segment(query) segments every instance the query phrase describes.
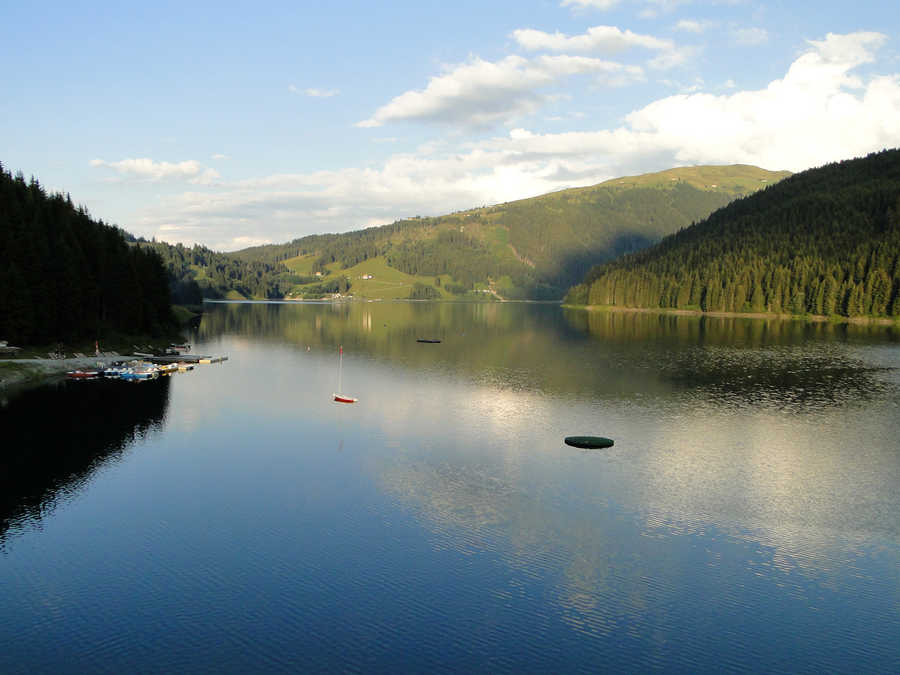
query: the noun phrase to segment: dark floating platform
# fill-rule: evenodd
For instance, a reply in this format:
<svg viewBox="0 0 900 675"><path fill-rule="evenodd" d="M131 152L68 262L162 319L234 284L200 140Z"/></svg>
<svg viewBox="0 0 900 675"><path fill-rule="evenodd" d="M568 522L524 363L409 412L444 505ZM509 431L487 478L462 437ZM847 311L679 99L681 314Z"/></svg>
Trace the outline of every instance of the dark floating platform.
<svg viewBox="0 0 900 675"><path fill-rule="evenodd" d="M420 338L416 340L416 341L420 343L439 343L442 341L439 339L430 339Z"/></svg>
<svg viewBox="0 0 900 675"><path fill-rule="evenodd" d="M567 445L579 448L591 449L612 447L615 443L612 439L594 436L570 436L563 439Z"/></svg>

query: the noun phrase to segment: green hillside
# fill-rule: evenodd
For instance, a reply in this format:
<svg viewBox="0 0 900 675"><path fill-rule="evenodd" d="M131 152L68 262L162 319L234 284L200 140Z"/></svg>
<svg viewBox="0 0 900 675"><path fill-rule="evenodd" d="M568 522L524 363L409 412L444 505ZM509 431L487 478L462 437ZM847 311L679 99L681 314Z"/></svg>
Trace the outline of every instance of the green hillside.
<svg viewBox="0 0 900 675"><path fill-rule="evenodd" d="M385 257L376 257L342 270L337 262L326 266L326 275L317 282L297 285L286 294L286 299L309 297L319 297L323 296L309 290L321 286L324 281L341 277L347 280L347 291L356 298L392 300L397 299L410 299L418 285L431 288L431 299L445 299L455 297L443 288L441 277L413 276L388 266ZM309 269L315 256L307 255L283 261L286 267L299 275L309 274Z"/></svg>
<svg viewBox="0 0 900 675"><path fill-rule="evenodd" d="M591 187L569 189L542 196L435 217L405 219L389 225L341 234L313 235L284 244L250 248L231 254L240 263L276 265L286 262L294 275L335 275L379 257L385 265L429 287L438 276L442 279L441 295L463 296L485 289L507 298L558 299L594 265L644 248L706 216L735 199L783 179L789 172L772 172L745 165L678 168L652 174L619 178ZM356 295L360 285L351 277L349 292ZM372 284L361 293L375 292Z"/></svg>
<svg viewBox="0 0 900 675"><path fill-rule="evenodd" d="M814 169L793 176L713 213L709 218L664 239L658 245L593 268L582 283L571 289L566 300L569 304L649 308L699 309L704 311L785 313L842 316L900 317L900 150L895 149Z"/></svg>

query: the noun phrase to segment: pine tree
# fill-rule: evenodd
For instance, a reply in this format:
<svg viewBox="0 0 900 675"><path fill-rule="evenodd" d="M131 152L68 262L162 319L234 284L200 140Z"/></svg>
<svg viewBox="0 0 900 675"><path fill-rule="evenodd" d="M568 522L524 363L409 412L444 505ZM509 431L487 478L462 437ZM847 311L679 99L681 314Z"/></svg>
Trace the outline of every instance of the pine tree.
<svg viewBox="0 0 900 675"><path fill-rule="evenodd" d="M865 313L869 315L878 316L884 316L887 312L888 304L890 300L891 285L891 281L886 272L881 269L876 269L870 272L866 287Z"/></svg>
<svg viewBox="0 0 900 675"><path fill-rule="evenodd" d="M753 312L761 312L765 310L765 299L761 284L758 280L754 285L750 301L750 310Z"/></svg>

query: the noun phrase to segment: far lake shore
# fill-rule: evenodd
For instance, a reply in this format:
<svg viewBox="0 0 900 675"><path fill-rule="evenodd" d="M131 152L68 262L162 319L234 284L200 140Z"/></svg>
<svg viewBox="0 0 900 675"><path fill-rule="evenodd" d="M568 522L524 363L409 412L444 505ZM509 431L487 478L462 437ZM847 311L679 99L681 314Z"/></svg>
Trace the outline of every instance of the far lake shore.
<svg viewBox="0 0 900 675"><path fill-rule="evenodd" d="M878 317L851 317L816 315L799 315L784 313L752 313L730 312L707 312L700 310L661 308L643 308L600 305L570 305L564 304L563 307L574 309L583 309L595 312L612 312L658 314L705 317L793 320L816 322L846 323L864 325L900 325L900 318Z"/></svg>

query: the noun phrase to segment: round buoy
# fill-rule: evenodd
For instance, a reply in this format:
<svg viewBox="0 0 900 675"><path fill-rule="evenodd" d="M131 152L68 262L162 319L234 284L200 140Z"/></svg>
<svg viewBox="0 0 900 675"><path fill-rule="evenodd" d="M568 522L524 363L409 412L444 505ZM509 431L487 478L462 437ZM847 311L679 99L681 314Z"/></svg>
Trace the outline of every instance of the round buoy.
<svg viewBox="0 0 900 675"><path fill-rule="evenodd" d="M566 444L574 447L591 449L612 447L615 443L612 439L594 436L571 436L564 439Z"/></svg>

